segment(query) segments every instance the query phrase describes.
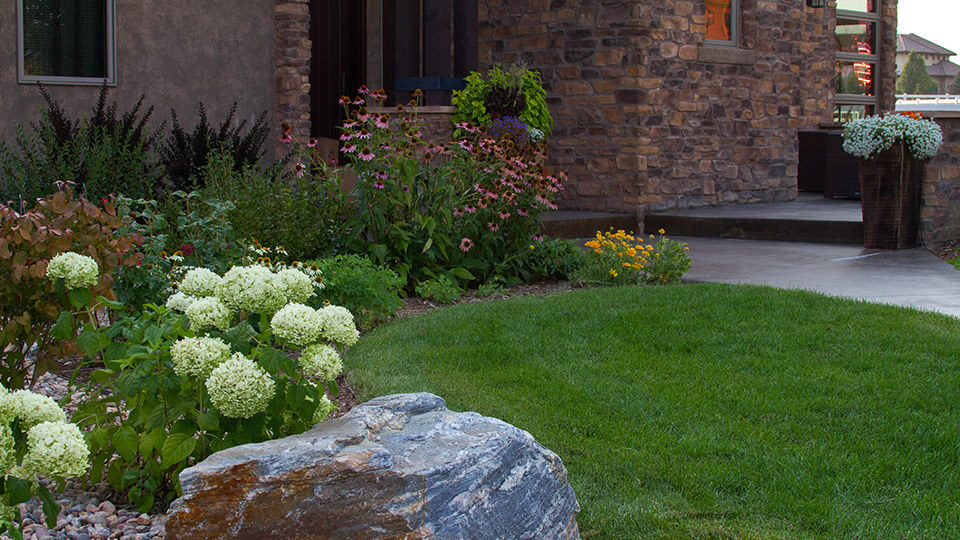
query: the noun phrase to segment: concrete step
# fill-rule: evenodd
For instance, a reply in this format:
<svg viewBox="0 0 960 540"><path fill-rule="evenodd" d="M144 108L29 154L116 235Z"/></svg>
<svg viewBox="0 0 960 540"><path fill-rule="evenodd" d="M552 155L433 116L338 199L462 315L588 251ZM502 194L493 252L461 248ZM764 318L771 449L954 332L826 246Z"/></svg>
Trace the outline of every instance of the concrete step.
<svg viewBox="0 0 960 540"><path fill-rule="evenodd" d="M664 229L669 236L681 236L846 244L863 244L862 218L859 200L827 199L818 194L807 194L803 193L795 201L675 210L648 214L644 218L644 230L650 232Z"/></svg>
<svg viewBox="0 0 960 540"><path fill-rule="evenodd" d="M543 234L556 238L582 238L593 237L599 231L604 232L610 229L637 232L639 224L636 214L630 213L616 213L561 210L546 213L541 220L541 230Z"/></svg>

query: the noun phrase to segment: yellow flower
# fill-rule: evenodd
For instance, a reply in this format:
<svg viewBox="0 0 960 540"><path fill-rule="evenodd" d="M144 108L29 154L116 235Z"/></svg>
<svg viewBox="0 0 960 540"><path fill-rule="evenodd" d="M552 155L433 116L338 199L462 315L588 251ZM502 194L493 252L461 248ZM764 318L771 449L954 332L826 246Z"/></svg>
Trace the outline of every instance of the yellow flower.
<svg viewBox="0 0 960 540"><path fill-rule="evenodd" d="M633 265L631 263L625 262L621 264L623 265L622 266L629 268L631 268Z"/></svg>
<svg viewBox="0 0 960 540"><path fill-rule="evenodd" d="M535 248L535 247L532 243L529 247L530 250L534 250Z"/></svg>
<svg viewBox="0 0 960 540"><path fill-rule="evenodd" d="M623 256L623 252L618 252L618 257L622 258Z"/></svg>
<svg viewBox="0 0 960 540"><path fill-rule="evenodd" d="M612 269L611 268L609 272L611 276L616 277L618 276L618 274L616 270Z"/></svg>
<svg viewBox="0 0 960 540"><path fill-rule="evenodd" d="M662 228L658 231L661 235L665 234L665 230Z"/></svg>

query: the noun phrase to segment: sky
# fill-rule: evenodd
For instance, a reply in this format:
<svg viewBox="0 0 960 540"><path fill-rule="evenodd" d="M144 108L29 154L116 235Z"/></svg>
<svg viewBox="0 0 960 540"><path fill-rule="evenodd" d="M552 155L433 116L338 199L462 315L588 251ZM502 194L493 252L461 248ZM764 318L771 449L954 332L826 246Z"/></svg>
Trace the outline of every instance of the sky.
<svg viewBox="0 0 960 540"><path fill-rule="evenodd" d="M957 27L960 22L960 0L898 0L898 33L913 33L960 54L960 32ZM956 63L960 57L955 56L950 59Z"/></svg>

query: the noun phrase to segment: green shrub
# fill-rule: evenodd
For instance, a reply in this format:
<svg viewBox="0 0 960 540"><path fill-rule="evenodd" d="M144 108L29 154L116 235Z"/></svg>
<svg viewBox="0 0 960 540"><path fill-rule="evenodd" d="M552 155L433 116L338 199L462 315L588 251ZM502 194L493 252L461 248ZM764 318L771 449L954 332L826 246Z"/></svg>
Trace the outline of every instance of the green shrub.
<svg viewBox="0 0 960 540"><path fill-rule="evenodd" d="M517 64L505 70L499 65L494 66L485 77L476 71L466 77L467 85L463 91L453 91L452 103L456 108L452 118L453 122L457 124L469 123L475 126L485 125L495 118L503 116L518 116L531 128L539 130L548 138L552 132L552 121L546 101L546 94L538 71L531 71L521 64ZM522 101L522 108L518 109Z"/></svg>
<svg viewBox="0 0 960 540"><path fill-rule="evenodd" d="M420 297L432 299L444 304L451 303L459 299L464 292L462 288L457 285L455 281L444 275L441 275L436 278L428 279L418 283L415 290Z"/></svg>
<svg viewBox="0 0 960 540"><path fill-rule="evenodd" d="M71 302L89 305L97 295L112 299L112 274L118 266L134 266L140 261L134 249L142 239L135 235L123 236L114 233L122 225L112 201L107 200L102 208L82 198L75 198L71 190L67 189L40 200L30 209L22 213L0 204L0 383L7 388L23 388L26 375L32 364L34 377L57 368L59 358L72 354L73 350L68 346L54 344L53 337L65 337L63 326L66 322L58 319L61 310ZM51 281L44 279L48 263L54 256L68 251L75 251L92 257L101 270L101 276L95 287L87 294L58 292ZM36 344L38 353L34 361L28 361L28 352Z"/></svg>
<svg viewBox="0 0 960 540"><path fill-rule="evenodd" d="M72 120L61 106L41 86L40 91L47 104L38 122L31 124L32 132L27 132L21 125L12 147L0 141L0 200L31 200L52 194L61 183L73 183L78 191L94 201L119 192L134 197L148 197L154 192L160 177L160 171L150 153L157 140L159 131L153 131L147 125L154 109L142 112L143 96L127 113L119 114L117 103L107 104L108 89L102 86L98 101L90 116L82 120Z"/></svg>
<svg viewBox="0 0 960 540"><path fill-rule="evenodd" d="M315 298L348 308L364 327L394 315L403 304L400 297L403 283L399 275L386 267L375 265L369 258L358 255L348 254L306 262L305 265L315 265L323 276L324 287Z"/></svg>
<svg viewBox="0 0 960 540"><path fill-rule="evenodd" d="M222 150L211 154L201 176L205 187L200 191L206 200L214 199L231 203L232 207L227 213L231 225L239 236L269 246L283 246L292 260L304 260L325 255L334 251L342 235L341 228L345 218L340 215L348 209L338 179L331 177L324 163L318 159L305 163L297 161L300 168L289 174L284 174L283 167L277 166L263 170L254 166L248 166L237 172L231 152Z"/></svg>
<svg viewBox="0 0 960 540"><path fill-rule="evenodd" d="M584 262L585 256L579 244L575 240L554 238L546 238L541 241L530 242L528 257L526 264L533 279L560 280L567 279L577 271Z"/></svg>

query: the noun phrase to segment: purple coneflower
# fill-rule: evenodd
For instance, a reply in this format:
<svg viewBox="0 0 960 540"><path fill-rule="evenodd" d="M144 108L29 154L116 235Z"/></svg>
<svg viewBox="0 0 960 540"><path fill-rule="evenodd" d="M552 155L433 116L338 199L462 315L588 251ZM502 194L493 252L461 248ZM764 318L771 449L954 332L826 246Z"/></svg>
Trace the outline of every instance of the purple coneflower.
<svg viewBox="0 0 960 540"><path fill-rule="evenodd" d="M464 211L471 214L476 212L476 208L468 205L464 207Z"/></svg>
<svg viewBox="0 0 960 540"><path fill-rule="evenodd" d="M385 186L382 181L378 181L373 184L373 186L374 188L379 189L384 189Z"/></svg>
<svg viewBox="0 0 960 540"><path fill-rule="evenodd" d="M360 151L358 156L361 160L365 161L369 161L374 159L375 155L369 147L365 146Z"/></svg>
<svg viewBox="0 0 960 540"><path fill-rule="evenodd" d="M344 132L340 137L341 142L342 141L347 141L352 140L355 136L355 134L348 132Z"/></svg>
<svg viewBox="0 0 960 540"><path fill-rule="evenodd" d="M473 241L471 239L464 237L461 242L460 247L461 251L467 252L471 249L473 245Z"/></svg>
<svg viewBox="0 0 960 540"><path fill-rule="evenodd" d="M294 170L295 174L298 178L302 178L305 172L306 167L305 166L302 162L297 162L294 167Z"/></svg>
<svg viewBox="0 0 960 540"><path fill-rule="evenodd" d="M309 148L313 148L314 147L318 144L318 140L315 138L311 137L308 142L306 146Z"/></svg>
<svg viewBox="0 0 960 540"><path fill-rule="evenodd" d="M469 151L472 150L473 146L472 144L466 141L462 140L458 142L459 146L465 150Z"/></svg>
<svg viewBox="0 0 960 540"><path fill-rule="evenodd" d="M495 232L499 229L499 225L495 223L491 222L488 222L488 226L491 231Z"/></svg>
<svg viewBox="0 0 960 540"><path fill-rule="evenodd" d="M357 146L351 143L348 143L343 146L342 151L342 152L347 153L351 153L357 150Z"/></svg>

